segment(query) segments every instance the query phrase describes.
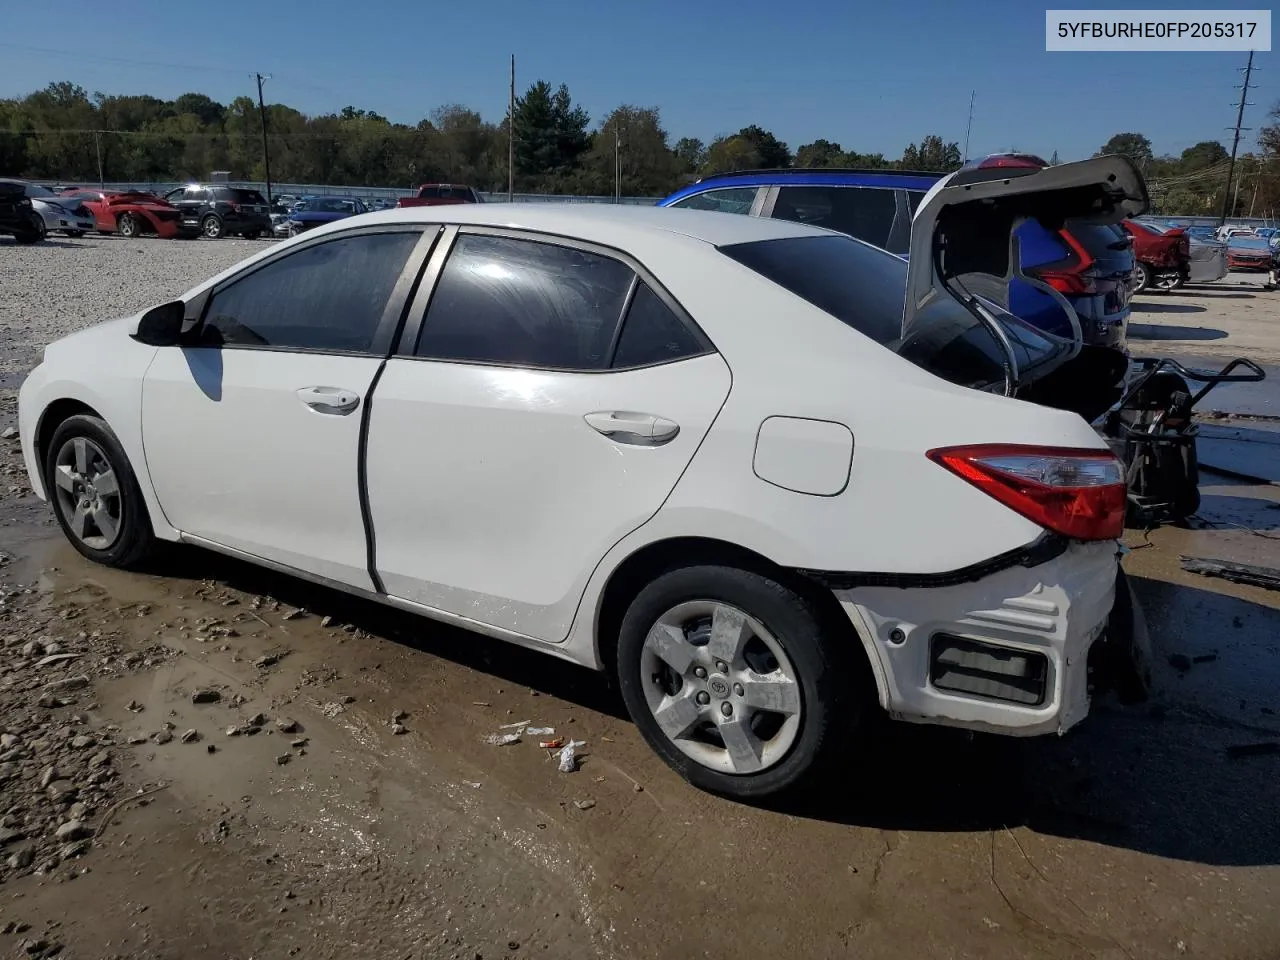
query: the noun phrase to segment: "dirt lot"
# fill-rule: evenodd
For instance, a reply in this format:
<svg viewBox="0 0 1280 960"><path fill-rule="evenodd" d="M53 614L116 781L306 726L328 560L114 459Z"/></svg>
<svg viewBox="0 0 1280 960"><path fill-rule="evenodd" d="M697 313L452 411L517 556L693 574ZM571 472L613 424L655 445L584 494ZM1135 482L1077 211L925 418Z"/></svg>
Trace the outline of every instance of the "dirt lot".
<svg viewBox="0 0 1280 960"><path fill-rule="evenodd" d="M1157 696L1141 708L1098 703L1088 721L1063 739L1011 741L886 724L823 800L777 810L738 806L689 789L650 754L602 679L584 670L192 550L174 551L144 575L92 567L60 540L46 507L30 495L15 439L0 444L0 955L87 958L382 958L617 957L1275 958L1280 950L1280 754L1236 749L1280 741L1280 602L1277 594L1183 573L1180 553L1280 565L1280 488L1205 475L1203 522L1131 536L1126 566L1141 596L1156 652ZM1280 357L1280 294L1261 293L1253 276L1217 289L1141 298L1134 348L1210 360L1243 351L1273 365ZM1203 460L1280 479L1273 420L1229 417L1206 424ZM0 327L24 356L36 357L40 338L74 325L66 297L52 307L13 295L6 261L0 287ZM588 742L580 770L566 774L531 741L497 748L482 738L524 720ZM232 259L230 244L148 242L148 301L182 291L191 277L164 278L164 257L182 257L181 275L202 257ZM24 268L80 277L125 241L89 240L22 252ZM1280 377L1251 392L1232 387L1216 409L1273 404ZM14 388L0 392L0 430L15 423Z"/></svg>

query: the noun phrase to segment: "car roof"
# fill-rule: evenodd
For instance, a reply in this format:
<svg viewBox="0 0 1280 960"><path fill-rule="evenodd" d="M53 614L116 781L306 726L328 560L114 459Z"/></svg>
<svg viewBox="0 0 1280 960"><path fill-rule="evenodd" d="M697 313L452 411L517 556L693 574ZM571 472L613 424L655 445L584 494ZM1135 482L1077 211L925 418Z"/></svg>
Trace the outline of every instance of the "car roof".
<svg viewBox="0 0 1280 960"><path fill-rule="evenodd" d="M390 209L363 215L363 223L443 223L497 227L550 233L608 245L620 243L637 234L665 233L684 236L718 246L742 242L810 236L844 236L833 231L779 219L750 217L739 214L633 205L539 202L506 203L498 202L478 205L427 206Z"/></svg>
<svg viewBox="0 0 1280 960"><path fill-rule="evenodd" d="M703 177L673 193L667 200L672 200L717 187L749 187L789 185L794 186L859 186L927 190L946 174L938 172L874 169L827 168L782 168L735 171Z"/></svg>

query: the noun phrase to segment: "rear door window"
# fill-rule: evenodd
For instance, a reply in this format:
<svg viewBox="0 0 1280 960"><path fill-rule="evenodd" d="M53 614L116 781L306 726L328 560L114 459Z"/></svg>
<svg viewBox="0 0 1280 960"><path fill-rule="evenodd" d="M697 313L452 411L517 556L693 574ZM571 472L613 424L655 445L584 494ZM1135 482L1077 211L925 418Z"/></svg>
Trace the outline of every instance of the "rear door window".
<svg viewBox="0 0 1280 960"><path fill-rule="evenodd" d="M897 211L896 190L873 187L812 186L781 186L773 210L773 217L825 228L844 233L887 250Z"/></svg>
<svg viewBox="0 0 1280 960"><path fill-rule="evenodd" d="M616 369L654 365L704 354L710 350L702 341L648 284L640 281L628 311L614 355L612 367Z"/></svg>
<svg viewBox="0 0 1280 960"><path fill-rule="evenodd" d="M265 205L266 201L260 192L251 189L237 188L225 188L217 188L218 198L241 204L252 205Z"/></svg>
<svg viewBox="0 0 1280 960"><path fill-rule="evenodd" d="M749 214L753 205L758 191L757 187L736 187L709 190L686 197L669 205L677 208L703 210L741 214Z"/></svg>
<svg viewBox="0 0 1280 960"><path fill-rule="evenodd" d="M615 259L574 247L510 237L463 233L457 239L432 294L415 354L425 358L515 365L546 369L595 370L605 369L634 273L630 268Z"/></svg>

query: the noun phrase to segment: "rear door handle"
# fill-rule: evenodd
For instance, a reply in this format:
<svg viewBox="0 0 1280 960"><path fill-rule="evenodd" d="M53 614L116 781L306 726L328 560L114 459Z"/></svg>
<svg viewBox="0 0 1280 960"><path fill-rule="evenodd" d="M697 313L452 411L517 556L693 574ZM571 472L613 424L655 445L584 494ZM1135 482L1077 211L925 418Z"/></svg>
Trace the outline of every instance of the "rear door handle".
<svg viewBox="0 0 1280 960"><path fill-rule="evenodd" d="M624 411L602 411L585 414L584 419L591 427L615 442L633 445L656 446L670 442L679 432L678 423L655 415Z"/></svg>
<svg viewBox="0 0 1280 960"><path fill-rule="evenodd" d="M357 409L361 397L353 391L329 386L312 386L302 388L296 391L296 395L304 404L317 413L331 415L347 415Z"/></svg>

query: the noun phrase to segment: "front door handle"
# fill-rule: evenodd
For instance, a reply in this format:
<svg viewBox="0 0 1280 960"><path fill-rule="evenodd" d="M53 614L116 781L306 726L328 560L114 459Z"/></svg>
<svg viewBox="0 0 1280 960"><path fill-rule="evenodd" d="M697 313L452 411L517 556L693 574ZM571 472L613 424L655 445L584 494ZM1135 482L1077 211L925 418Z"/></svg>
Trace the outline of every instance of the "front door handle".
<svg viewBox="0 0 1280 960"><path fill-rule="evenodd" d="M347 415L357 409L361 397L353 391L335 387L323 386L313 386L299 389L295 393L303 403L317 413L331 415Z"/></svg>
<svg viewBox="0 0 1280 960"><path fill-rule="evenodd" d="M670 442L679 433L679 426L674 421L654 415L624 411L604 411L585 414L584 419L592 428L616 442L634 445L655 446Z"/></svg>

